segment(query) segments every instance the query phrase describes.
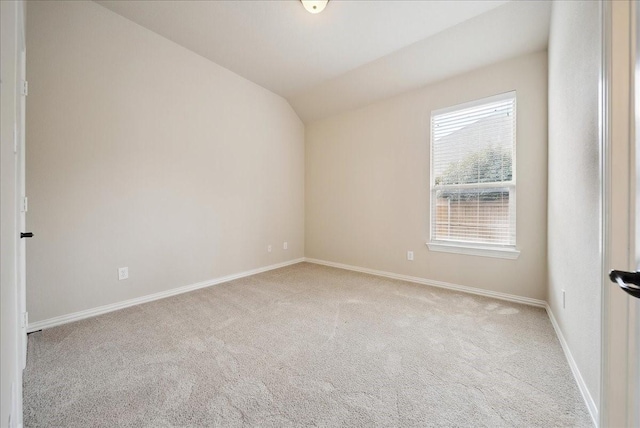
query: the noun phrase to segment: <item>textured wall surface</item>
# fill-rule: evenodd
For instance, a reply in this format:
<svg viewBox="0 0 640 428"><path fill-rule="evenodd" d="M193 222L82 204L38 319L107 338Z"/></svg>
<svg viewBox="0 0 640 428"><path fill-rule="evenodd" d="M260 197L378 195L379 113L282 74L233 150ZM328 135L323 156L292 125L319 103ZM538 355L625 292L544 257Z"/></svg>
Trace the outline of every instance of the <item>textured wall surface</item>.
<svg viewBox="0 0 640 428"><path fill-rule="evenodd" d="M306 126L305 201L305 253L308 257L538 299L546 297L547 77L547 53L539 52L522 56L452 78L367 107L310 124ZM517 91L517 248L522 252L517 261L429 251L425 244L429 240L430 114L434 110L506 92ZM415 251L415 260L411 262L406 259L407 250Z"/></svg>
<svg viewBox="0 0 640 428"><path fill-rule="evenodd" d="M149 31L92 2L33 2L28 5L27 39L29 84L27 150L29 211L27 227L37 235L28 245L28 306L31 321L38 321L302 257L304 249L304 126L284 99ZM117 281L117 267L129 267L129 280ZM283 250L283 241L289 242L288 250ZM275 251L266 252L270 243Z"/></svg>
<svg viewBox="0 0 640 428"><path fill-rule="evenodd" d="M599 245L599 146L598 123L598 85L600 57L599 6L597 2L553 2L549 50L549 121L548 282L548 301L593 399L597 406L599 394L600 343L600 293L601 275ZM566 294L566 308L562 309L562 289Z"/></svg>

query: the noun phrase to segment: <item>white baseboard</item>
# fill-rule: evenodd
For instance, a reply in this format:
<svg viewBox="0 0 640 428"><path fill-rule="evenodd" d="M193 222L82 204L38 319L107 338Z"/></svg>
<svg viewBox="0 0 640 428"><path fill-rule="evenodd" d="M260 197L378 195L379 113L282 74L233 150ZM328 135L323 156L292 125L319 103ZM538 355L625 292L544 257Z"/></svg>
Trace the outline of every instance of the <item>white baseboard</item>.
<svg viewBox="0 0 640 428"><path fill-rule="evenodd" d="M322 265L374 275L426 285L458 291L518 303L544 308L546 307L546 302L541 300L482 289L454 284L417 277L376 270L327 261L310 258L305 258L306 262Z"/></svg>
<svg viewBox="0 0 640 428"><path fill-rule="evenodd" d="M589 391L578 367L574 359L567 343L548 303L545 304L545 308L555 331L577 384L592 419L594 426L598 426L599 417L598 413L598 409Z"/></svg>
<svg viewBox="0 0 640 428"><path fill-rule="evenodd" d="M303 262L305 258L301 258L288 261L222 277L168 290L116 303L52 318L28 324L27 332L32 332L92 317L125 308L152 301L208 287L264 272Z"/></svg>

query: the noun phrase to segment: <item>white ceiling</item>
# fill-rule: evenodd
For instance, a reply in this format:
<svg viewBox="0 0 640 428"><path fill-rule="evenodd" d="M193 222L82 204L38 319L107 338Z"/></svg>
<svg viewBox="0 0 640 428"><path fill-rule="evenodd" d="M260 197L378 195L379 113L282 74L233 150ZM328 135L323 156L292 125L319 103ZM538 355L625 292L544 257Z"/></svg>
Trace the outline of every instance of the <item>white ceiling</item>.
<svg viewBox="0 0 640 428"><path fill-rule="evenodd" d="M514 1L416 43L377 60L364 65L295 95L287 99L303 121L310 122L396 95L442 79L523 54L547 49L548 41L551 3L544 1Z"/></svg>
<svg viewBox="0 0 640 428"><path fill-rule="evenodd" d="M546 1L508 1L503 0L471 1L331 0L323 12L315 15L306 12L298 0L174 1L127 1L95 0L101 5L288 99L301 118L307 122L424 84L447 75L473 69L491 61L546 47L548 37L549 5ZM443 64L432 60L434 54L441 58L444 51L453 49L458 56L446 54L447 61Z"/></svg>

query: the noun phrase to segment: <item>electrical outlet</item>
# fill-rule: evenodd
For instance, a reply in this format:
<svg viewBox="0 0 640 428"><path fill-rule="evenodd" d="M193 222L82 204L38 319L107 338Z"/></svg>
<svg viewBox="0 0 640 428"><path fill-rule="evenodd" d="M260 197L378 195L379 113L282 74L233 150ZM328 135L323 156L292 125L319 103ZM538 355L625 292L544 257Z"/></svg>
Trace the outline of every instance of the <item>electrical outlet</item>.
<svg viewBox="0 0 640 428"><path fill-rule="evenodd" d="M407 260L412 261L414 260L414 252L412 251L407 251Z"/></svg>
<svg viewBox="0 0 640 428"><path fill-rule="evenodd" d="M566 295L565 290L562 290L562 308L565 309L566 307Z"/></svg>
<svg viewBox="0 0 640 428"><path fill-rule="evenodd" d="M267 251L270 252L272 252L272 245L268 245L267 247Z"/></svg>
<svg viewBox="0 0 640 428"><path fill-rule="evenodd" d="M289 243L285 242L283 244L283 249L286 250L288 249L288 244Z"/></svg>
<svg viewBox="0 0 640 428"><path fill-rule="evenodd" d="M128 278L128 267L121 267L123 268L118 268L118 278L119 280L123 280Z"/></svg>

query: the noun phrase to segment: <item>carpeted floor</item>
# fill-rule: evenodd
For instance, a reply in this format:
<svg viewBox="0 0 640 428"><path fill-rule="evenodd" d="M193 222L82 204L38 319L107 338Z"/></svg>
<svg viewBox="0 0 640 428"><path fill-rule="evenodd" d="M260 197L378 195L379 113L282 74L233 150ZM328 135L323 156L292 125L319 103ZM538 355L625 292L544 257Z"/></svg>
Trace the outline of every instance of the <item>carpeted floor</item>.
<svg viewBox="0 0 640 428"><path fill-rule="evenodd" d="M464 426L511 427L593 426L548 317L542 309L321 266L303 263L29 335L28 361L24 379L24 406L26 427L209 426Z"/></svg>

